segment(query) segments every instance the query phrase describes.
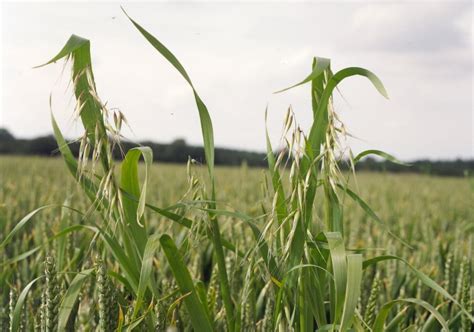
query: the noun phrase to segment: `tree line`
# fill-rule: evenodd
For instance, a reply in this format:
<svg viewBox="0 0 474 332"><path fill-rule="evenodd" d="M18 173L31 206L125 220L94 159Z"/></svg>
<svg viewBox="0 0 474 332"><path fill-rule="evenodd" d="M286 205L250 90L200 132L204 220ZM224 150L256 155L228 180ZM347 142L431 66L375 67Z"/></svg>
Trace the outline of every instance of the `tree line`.
<svg viewBox="0 0 474 332"><path fill-rule="evenodd" d="M411 162L409 167L368 157L357 164L357 170L368 171L403 173L419 173L444 176L474 176L474 159L468 160L459 159L453 160L418 160ZM121 148L114 148L114 157L118 158L132 148L141 145L149 146L153 150L154 161L170 163L186 163L189 156L199 162L204 162L204 149L200 146L188 145L184 139L177 139L167 144L144 141L137 144L129 141L121 141ZM56 139L51 135L28 139L17 139L8 130L0 128L0 154L7 155L20 155L55 156L59 155ZM215 152L215 161L216 165L240 166L244 163L251 167L267 167L266 153L256 152L216 147ZM79 142L70 142L70 147L73 154L77 156L79 152ZM341 162L341 169L349 169L348 162Z"/></svg>

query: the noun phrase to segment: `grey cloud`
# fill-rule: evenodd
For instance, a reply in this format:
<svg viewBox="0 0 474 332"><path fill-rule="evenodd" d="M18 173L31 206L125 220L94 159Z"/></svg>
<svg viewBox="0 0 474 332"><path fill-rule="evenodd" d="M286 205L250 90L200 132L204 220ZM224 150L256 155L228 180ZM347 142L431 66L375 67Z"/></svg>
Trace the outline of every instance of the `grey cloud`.
<svg viewBox="0 0 474 332"><path fill-rule="evenodd" d="M343 83L341 89L352 107L339 106L338 110L351 131L372 144L355 143L355 150L372 146L408 159L420 156L442 157L472 156L472 135L470 94L472 70L466 38L470 36L465 24L471 17L457 5L427 10L423 4L401 6L396 10L385 10L385 19L369 16L363 20L366 4L354 3L240 4L235 2L230 4L202 3L197 4L127 3L126 8L130 15L166 44L183 63L212 114L217 145L260 150L265 150L264 124L264 108L269 103L269 128L275 146L280 136L281 125L287 106L292 104L302 127L307 129L312 119L308 85L277 95L272 92L298 82L309 73L312 55L331 57L335 70L352 65L366 67L380 76L389 91L390 101L383 100L364 79L355 78ZM109 106L118 107L124 112L137 136L127 132L129 138L167 141L180 136L197 145L201 142L199 122L191 91L175 70L160 57L133 28L121 12L118 4L55 4L36 6L10 4L5 11L3 46L3 77L2 124L20 136L33 136L50 132L48 97L52 89L55 115L67 134L74 135L76 126L71 124L70 94L64 95L68 72L58 81L61 64L32 71L30 67L46 60L60 49L70 33L76 33L91 39L95 74L99 93ZM418 36L433 31L435 35L455 36L447 41L444 48L428 52L416 51L402 43L395 50L383 44L398 38L408 25L413 26L422 14L427 27L416 30ZM394 34L383 35L383 25L390 22ZM439 132L443 128L452 140L446 142ZM354 14L359 15L359 23L353 21Z"/></svg>
<svg viewBox="0 0 474 332"><path fill-rule="evenodd" d="M365 6L357 10L353 18L354 26L354 31L353 35L357 37L358 46L366 50L371 50L389 52L409 52L434 53L454 49L470 49L469 27L464 27L467 31L463 31L463 27L458 24L466 13L473 9L470 2L462 3L416 2L413 3L373 4Z"/></svg>

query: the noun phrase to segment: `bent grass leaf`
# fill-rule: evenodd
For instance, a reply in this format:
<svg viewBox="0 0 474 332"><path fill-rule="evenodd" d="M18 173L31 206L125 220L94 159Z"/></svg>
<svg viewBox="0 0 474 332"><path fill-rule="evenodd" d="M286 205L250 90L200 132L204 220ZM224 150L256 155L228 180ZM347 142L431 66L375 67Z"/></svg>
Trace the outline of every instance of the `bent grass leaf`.
<svg viewBox="0 0 474 332"><path fill-rule="evenodd" d="M253 218L243 213L225 210L209 209L204 208L200 208L200 210L211 212L217 215L234 217L239 219L245 222L250 228L252 232L261 256L268 270L272 276L279 277L280 275L279 269L274 257L272 255L268 245L262 233L258 227L253 221ZM227 241L223 241L224 246ZM234 248L236 247L232 245Z"/></svg>
<svg viewBox="0 0 474 332"><path fill-rule="evenodd" d="M421 306L432 314L438 321L446 332L449 331L449 327L447 323L440 313L430 304L425 301L419 299L411 298L405 299L399 299L391 301L385 304L381 307L377 316L376 317L372 331L377 332L381 332L385 331L384 328L385 321L388 316L390 311L394 305L400 303L404 303L415 304Z"/></svg>
<svg viewBox="0 0 474 332"><path fill-rule="evenodd" d="M347 256L347 279L345 299L343 312L341 322L341 331L347 330L351 325L354 315L355 310L359 300L361 287L362 275L362 255L358 254L351 254Z"/></svg>
<svg viewBox="0 0 474 332"><path fill-rule="evenodd" d="M68 206L55 204L50 204L38 208L32 211L22 218L8 234L0 244L0 249L5 247L18 232L30 222L31 222L33 217L37 214L43 210L56 207L57 208L65 208L75 212L79 214L79 215L83 215L83 213L76 209Z"/></svg>
<svg viewBox="0 0 474 332"><path fill-rule="evenodd" d="M123 11L128 18L132 23L154 48L172 65L173 65L188 83L192 89L194 94L195 100L199 113L204 144L206 160L211 178L213 183L214 175L214 142L212 122L206 106L198 94L189 76L183 66L172 52L157 39L130 17L122 7Z"/></svg>
<svg viewBox="0 0 474 332"><path fill-rule="evenodd" d="M94 270L95 269L88 269L80 272L75 276L68 288L61 302L58 315L58 331L65 331L71 312L78 297L80 293L82 286L87 279Z"/></svg>
<svg viewBox="0 0 474 332"><path fill-rule="evenodd" d="M26 285L18 297L12 316L10 324L11 324L11 332L15 332L19 331L20 323L21 316L23 307L25 304L28 293L33 285L39 280L45 277L43 276L39 276L41 277L36 278Z"/></svg>
<svg viewBox="0 0 474 332"><path fill-rule="evenodd" d="M131 195L127 195L122 195L123 207L127 224L130 225L130 229L135 242L139 248L141 255L143 253L147 239L146 225L145 225L139 220L143 220L144 211L146 204L146 195L149 172L153 159L152 150L148 147L136 147L128 151L121 166L121 188ZM138 173L138 163L141 155L145 162L145 177L141 191L140 188ZM138 202L129 198L131 196L138 197Z"/></svg>
<svg viewBox="0 0 474 332"><path fill-rule="evenodd" d="M113 255L119 262L121 267L126 275L129 282L135 293L139 292L138 291L139 278L140 274L137 268L138 262L131 260L117 240L109 235L100 228L96 226L95 228L100 232L100 235L105 242L108 247Z"/></svg>
<svg viewBox="0 0 474 332"><path fill-rule="evenodd" d="M343 311L346 293L347 273L347 263L344 242L342 236L339 232L327 232L325 235L328 241L331 259L334 281L335 293L334 302L330 303L334 305L334 323L340 322Z"/></svg>
<svg viewBox="0 0 474 332"><path fill-rule="evenodd" d="M329 79L318 103L316 112L315 113L315 119L309 133L308 141L311 151L308 151L313 158L319 156L320 152L320 147L324 140L326 134L328 122L328 105L334 89L335 89L340 82L349 77L359 75L368 78L381 95L388 99L387 93L379 78L373 73L363 68L355 67L350 67L341 70L335 74Z"/></svg>
<svg viewBox="0 0 474 332"><path fill-rule="evenodd" d="M147 203L144 205L151 210L177 223L178 224L187 228L191 228L193 221L186 217L182 215L177 214L168 210L168 208L164 209L165 208L160 208L151 204ZM222 241L222 245L227 249L238 254L239 256L243 257L243 253L242 253L236 249L235 245L223 238ZM135 197L122 190L122 194L133 200L138 201ZM203 209L208 211L211 209Z"/></svg>
<svg viewBox="0 0 474 332"><path fill-rule="evenodd" d="M470 320L474 322L474 319L471 313L464 308L457 300L442 287L428 276L413 266L406 260L400 257L392 255L382 255L363 261L363 269L382 261L389 260L397 260L402 262L413 271L420 281L425 285L429 287L440 294L447 299L451 301L455 304L468 316Z"/></svg>
<svg viewBox="0 0 474 332"><path fill-rule="evenodd" d="M79 178L78 169L78 164L71 151L68 144L64 138L60 129L56 121L52 112L51 113L51 120L53 128L53 132L60 152L71 174L81 186L90 200L98 210L100 207L95 200L98 189L94 182L85 175L87 174L82 174ZM104 205L107 205L105 198L103 198Z"/></svg>
<svg viewBox="0 0 474 332"><path fill-rule="evenodd" d="M143 257L137 294L135 306L133 312L133 319L137 316L143 301L147 287L149 287L151 292L158 298L157 288L153 280L152 270L153 266L153 260L155 253L159 247L160 243L159 234L154 234L148 238L145 248Z"/></svg>
<svg viewBox="0 0 474 332"><path fill-rule="evenodd" d="M288 215L288 213L285 199L286 198L279 170L276 164L275 156L272 147L268 132L267 126L265 126L266 136L267 157L268 167L272 181L273 190L277 196L276 214L277 220L280 226L283 221ZM285 232L285 237L290 232L288 223L284 225L283 229ZM267 119L267 114L268 108L265 111L265 124ZM281 245L276 249L279 250Z"/></svg>
<svg viewBox="0 0 474 332"><path fill-rule="evenodd" d="M330 59L319 57L314 57L315 65L311 74L307 76L304 80L296 84L284 89L274 92L276 95L276 93L280 93L309 82L315 80L316 78L324 73L324 71L328 69L330 65Z"/></svg>
<svg viewBox="0 0 474 332"><path fill-rule="evenodd" d="M194 329L198 331L213 331L212 325L204 307L204 305L200 300L193 283L191 276L182 259L178 249L171 237L165 234L160 237L160 242L177 283L180 289L181 294L184 296L184 302L188 311Z"/></svg>
<svg viewBox="0 0 474 332"><path fill-rule="evenodd" d="M92 71L92 66L90 50L90 41L76 35L71 36L59 53L49 61L42 65L35 67L36 68L44 66L55 62L63 58L72 60L72 80L74 87L74 91L77 102L80 107L80 116L88 137L90 138L91 142L95 142L96 128L98 124L101 131L100 134L105 134L105 127L102 116L102 107L96 97L94 77Z"/></svg>
<svg viewBox="0 0 474 332"><path fill-rule="evenodd" d="M215 201L214 159L215 159L213 126L208 110L206 106L197 92L186 71L179 61L170 50L165 47L161 42L142 27L129 16L122 7L123 11L132 23L153 47L173 65L188 83L192 89L199 115L204 145L204 149L211 185L211 199ZM230 331L233 331L234 321L234 312L232 300L230 294L229 282L226 270L224 252L218 223L213 215L209 215L211 220L208 233L210 238L213 243L217 262L223 301L226 313L227 326ZM215 204L210 204L210 208L215 208Z"/></svg>
<svg viewBox="0 0 474 332"><path fill-rule="evenodd" d="M390 230L388 225L381 220L380 218L370 207L362 198L353 191L346 186L340 185L342 184L337 184L338 187L348 194L350 198L360 206L371 219L375 221L384 228L385 228L390 235L402 243L409 248L413 249L412 246Z"/></svg>
<svg viewBox="0 0 474 332"><path fill-rule="evenodd" d="M22 253L7 260L0 263L0 267L2 268L8 265L16 263L25 259L37 252L43 248L43 246L37 246L37 247Z"/></svg>
<svg viewBox="0 0 474 332"><path fill-rule="evenodd" d="M121 168L121 185L123 189L136 197L139 197L138 207L137 205L134 210L128 213L135 216L135 221L143 227L140 223L140 220L144 213L146 198L146 192L149 175L149 170L153 161L153 153L150 147L137 147L129 150L126 155ZM138 164L140 156L143 156L145 163L145 177L141 191L138 176Z"/></svg>
<svg viewBox="0 0 474 332"><path fill-rule="evenodd" d="M57 55L47 62L41 65L33 67L35 68L39 68L58 61L59 60L65 57L69 57L72 53L81 48L91 43L90 42L90 41L79 36L73 34L69 39L64 46Z"/></svg>
<svg viewBox="0 0 474 332"><path fill-rule="evenodd" d="M73 226L67 227L63 229L62 230L51 237L41 245L20 254L8 260L1 263L0 267L18 262L27 258L45 247L57 239L63 238L66 235L70 233L75 231L84 229L86 227L83 225L75 225Z"/></svg>
<svg viewBox="0 0 474 332"><path fill-rule="evenodd" d="M71 151L68 144L64 138L52 112L51 113L51 120L53 128L53 132L60 152L69 170L74 177L78 176L77 175L78 164Z"/></svg>
<svg viewBox="0 0 474 332"><path fill-rule="evenodd" d="M11 240L15 235L17 233L29 222L30 222L35 215L41 211L52 207L56 207L59 205L50 204L52 205L46 205L36 209L29 213L18 222L12 230L5 238L0 245L0 248L4 248Z"/></svg>
<svg viewBox="0 0 474 332"><path fill-rule="evenodd" d="M354 164L358 163L361 159L369 155L376 155L385 159L393 163L406 166L410 166L410 164L402 162L393 156L383 151L377 150L367 150L358 154L353 160Z"/></svg>

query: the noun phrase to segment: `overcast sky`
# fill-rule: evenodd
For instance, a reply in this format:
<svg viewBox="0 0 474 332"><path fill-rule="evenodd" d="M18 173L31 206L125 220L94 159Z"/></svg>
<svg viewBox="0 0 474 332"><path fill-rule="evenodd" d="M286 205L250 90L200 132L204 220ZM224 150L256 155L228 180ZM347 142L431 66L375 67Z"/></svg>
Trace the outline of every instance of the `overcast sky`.
<svg viewBox="0 0 474 332"><path fill-rule="evenodd" d="M91 39L93 64L99 95L111 107L118 107L126 116L133 130L124 133L131 139L165 142L181 137L193 144L202 144L199 120L191 91L182 78L147 42L130 23L120 9L121 3L131 16L166 45L176 55L187 70L210 112L214 125L216 146L265 150L264 109L269 106L268 126L275 146L279 138L286 108L291 104L302 127L307 130L311 122L309 84L276 96L271 93L300 81L310 72L312 56L329 57L335 71L347 66L365 67L378 75L385 84L391 100L383 99L365 78L351 78L343 82L340 89L345 99L336 96L336 110L352 134L361 139L350 141L355 152L368 148L382 149L403 159L474 157L473 130L473 8L471 2L384 2L238 3L136 3L131 1L119 3L14 3L2 2L2 75L0 125L19 137L32 137L51 133L48 98L52 92L54 113L68 138L80 133L80 124L72 120L73 101L68 87L69 67L64 73L62 62L35 70L31 67L45 62L58 52L72 33Z"/></svg>

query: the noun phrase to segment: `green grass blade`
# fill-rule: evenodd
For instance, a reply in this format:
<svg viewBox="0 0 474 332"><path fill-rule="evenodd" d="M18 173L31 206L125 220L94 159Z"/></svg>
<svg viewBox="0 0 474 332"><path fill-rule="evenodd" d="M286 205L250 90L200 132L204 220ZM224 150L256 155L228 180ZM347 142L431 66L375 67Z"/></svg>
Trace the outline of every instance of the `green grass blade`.
<svg viewBox="0 0 474 332"><path fill-rule="evenodd" d="M72 81L74 85L74 91L78 105L80 105L80 116L88 137L90 138L92 145L95 141L96 129L99 128L101 132L99 134L105 134L105 127L102 116L102 107L96 97L95 89L95 85L92 68L90 49L90 41L76 35L72 35L58 54L45 64L38 67L50 64L64 58L72 60Z"/></svg>
<svg viewBox="0 0 474 332"><path fill-rule="evenodd" d="M186 217L182 215L177 214L166 209L160 208L151 204L147 203L144 205L151 210L187 228L191 228L193 221ZM222 241L223 246L227 249L238 254L240 256L244 256L241 252L237 250L234 244L223 238ZM133 200L138 201L135 197L122 190L122 194Z"/></svg>
<svg viewBox="0 0 474 332"><path fill-rule="evenodd" d="M349 197L360 206L371 219L375 221L385 229L386 229L388 233L393 237L408 247L411 248L410 244L405 241L391 231L386 223L383 222L380 218L370 207L362 198L353 191L346 186L340 185L342 184L337 184L338 187L348 194Z"/></svg>
<svg viewBox="0 0 474 332"><path fill-rule="evenodd" d="M413 271L420 281L425 285L429 287L440 294L447 299L451 301L455 304L468 316L470 320L474 322L474 319L471 313L464 308L462 306L457 300L442 287L428 276L414 267L406 260L400 257L392 255L384 255L382 256L378 256L374 258L370 259L364 261L363 266L364 269L371 265L375 264L381 261L390 260L398 260L402 262Z"/></svg>
<svg viewBox="0 0 474 332"><path fill-rule="evenodd" d="M331 67L330 61L324 69L324 75L319 75L315 77L311 82L311 98L313 115L313 119L315 119L318 108L321 98L323 92L328 80L332 75ZM312 66L313 72L319 64L321 66L321 60L320 62L316 56L313 60Z"/></svg>
<svg viewBox="0 0 474 332"><path fill-rule="evenodd" d="M204 284L201 280L197 280L195 284L195 288L200 299L201 303L206 304L208 303L207 292L207 290ZM211 313L209 311L209 306L207 305L203 305L204 310L205 309L207 317L212 317Z"/></svg>
<svg viewBox="0 0 474 332"><path fill-rule="evenodd" d="M347 263L344 242L341 234L337 232L327 232L325 235L328 241L334 279L335 291L335 308L334 306L335 313L334 318L334 322L340 322L344 307L345 297L346 292L347 274Z"/></svg>
<svg viewBox="0 0 474 332"><path fill-rule="evenodd" d="M130 17L122 8L125 14L132 23L151 45L174 66L183 77L189 84L193 91L194 96L199 115L204 145L204 149L211 185L211 199L215 202L214 155L214 138L212 122L207 108L201 98L198 94L187 73L177 58L161 42L142 27ZM225 259L219 226L214 216L210 215L210 224L208 234L213 243L217 261L223 301L225 306L228 329L233 332L234 319L233 304L230 296L229 283L225 266ZM209 207L216 208L212 203Z"/></svg>
<svg viewBox="0 0 474 332"><path fill-rule="evenodd" d="M362 274L362 255L358 254L351 254L347 256L347 279L345 299L343 312L341 322L341 331L346 331L351 325L353 318L355 314L355 310L359 300L361 288Z"/></svg>
<svg viewBox="0 0 474 332"><path fill-rule="evenodd" d="M320 153L320 148L325 138L328 122L328 105L333 92L333 91L341 81L349 77L359 75L368 78L374 86L384 97L388 98L385 88L379 78L371 72L363 68L355 67L350 67L341 70L332 76L329 80L321 96L321 99L318 104L318 108L315 113L315 119L309 133L308 141L311 155L316 158Z"/></svg>
<svg viewBox="0 0 474 332"><path fill-rule="evenodd" d="M374 323L373 332L381 332L385 331L384 328L385 321L388 316L390 311L395 304L400 303L404 303L404 302L418 305L422 307L431 313L438 321L446 332L449 331L449 327L447 323L440 313L430 304L422 300L413 298L406 299L399 299L391 301L385 304L381 307L377 316Z"/></svg>
<svg viewBox="0 0 474 332"><path fill-rule="evenodd" d="M52 242L57 239L62 238L66 235L72 232L77 230L84 229L84 225L75 225L66 228L57 233L46 241L43 244L32 249L24 252L5 261L1 263L0 262L0 267L1 267L18 262L27 258L35 253L40 250L44 248Z"/></svg>
<svg viewBox="0 0 474 332"><path fill-rule="evenodd" d="M84 174L78 179L78 164L71 151L68 144L64 138L60 129L51 111L51 120L53 128L53 132L60 152L62 157L65 162L68 169L73 177L78 181L85 192L88 197L93 203L97 200L95 198L98 191L97 186ZM104 205L108 203L104 201ZM98 205L95 206L98 207Z"/></svg>
<svg viewBox="0 0 474 332"><path fill-rule="evenodd" d="M318 246L316 249L310 249L310 256L312 263L319 267L310 276L314 293L315 296L311 296L311 300L314 302L313 307L315 311L315 318L319 327L327 324L325 305L324 300L325 300L324 291L327 276L322 269L327 266L327 262Z"/></svg>
<svg viewBox="0 0 474 332"><path fill-rule="evenodd" d="M51 113L51 120L53 128L53 132L58 145L58 148L69 170L74 177L77 177L77 172L78 164L71 151L68 144L64 138L58 125L52 112Z"/></svg>
<svg viewBox="0 0 474 332"><path fill-rule="evenodd" d="M305 178L307 173L310 172L310 177L308 183L307 193L305 199L304 214L306 227L308 227L312 220L313 212L313 205L318 185L318 178L320 170L319 167L320 161L317 156L312 155L311 143L305 138L306 143L305 150L307 151L302 160L300 175L301 178ZM329 62L322 75L316 76L311 82L311 101L313 116L313 127L316 120L318 109L322 94L329 78L331 74L330 64ZM313 57L312 69L315 71L318 65L318 59Z"/></svg>
<svg viewBox="0 0 474 332"><path fill-rule="evenodd" d="M330 59L318 57L314 57L315 62L315 66L313 66L313 70L311 74L307 76L304 80L296 84L284 89L274 92L275 93L280 93L309 82L314 80L319 76L324 73L325 70L329 68L330 64Z"/></svg>
<svg viewBox="0 0 474 332"><path fill-rule="evenodd" d="M56 252L57 257L56 261L57 271L62 272L65 265L66 253L67 237L59 237L57 243L57 254ZM71 219L71 211L65 208L62 208L61 211L60 224L59 229L63 229L67 228L68 224ZM67 206L71 204L67 198L63 205Z"/></svg>
<svg viewBox="0 0 474 332"><path fill-rule="evenodd" d="M45 209L53 207L57 207L59 205L55 205L51 204L53 205L46 205L36 209L29 213L19 221L6 237L4 239L0 245L0 248L4 248L11 240L15 235L17 233L29 222L30 222L35 215L41 211Z"/></svg>
<svg viewBox="0 0 474 332"><path fill-rule="evenodd" d="M132 319L136 318L137 315L142 305L145 294L147 287L150 287L150 290L158 297L157 290L153 282L152 267L153 269L153 259L156 252L160 245L160 239L158 235L159 234L155 234L149 237L145 247L142 263L139 282L137 294Z"/></svg>
<svg viewBox="0 0 474 332"><path fill-rule="evenodd" d="M376 155L385 159L393 163L406 166L410 166L410 164L405 163L399 160L393 156L383 151L377 150L367 150L358 154L353 160L354 164L358 162L363 158L369 155Z"/></svg>
<svg viewBox="0 0 474 332"><path fill-rule="evenodd" d="M293 235L290 241L291 241L288 260L288 267L292 267L301 263L304 251L304 245L306 240L306 236L303 217L301 214L298 214L295 220L293 220L294 226L294 232L292 229Z"/></svg>
<svg viewBox="0 0 474 332"><path fill-rule="evenodd" d="M72 53L81 48L85 46L90 44L90 41L86 39L79 36L73 34L69 39L61 50L57 55L47 62L41 65L34 67L35 68L39 68L58 61L59 60L65 57L69 57Z"/></svg>
<svg viewBox="0 0 474 332"><path fill-rule="evenodd" d="M125 217L130 228L134 241L137 245L140 251L140 255L142 255L144 250L147 239L147 233L143 215L146 203L146 195L149 172L153 159L152 150L148 147L138 147L129 150L126 155L121 167L121 188L134 197L138 197L138 201L130 199L130 195L122 195L123 206ZM142 155L145 162L145 176L142 188L140 189L138 173L138 161Z"/></svg>
<svg viewBox="0 0 474 332"><path fill-rule="evenodd" d="M91 229L99 231L101 237L104 241L112 254L117 260L121 268L127 276L127 278L135 293L139 292L138 291L139 278L140 274L138 268L138 263L129 257L118 241L113 237L109 235L103 230L99 227L95 226L96 227L90 227Z"/></svg>
<svg viewBox="0 0 474 332"><path fill-rule="evenodd" d="M332 94L332 90L343 80L349 77L354 76L359 76L366 77L373 85L381 95L388 99L388 95L386 90L383 84L379 78L372 72L366 69L358 67L349 67L341 70L336 73L332 77L328 82L328 87L329 89L327 93L328 95ZM327 99L324 96L323 99Z"/></svg>
<svg viewBox="0 0 474 332"><path fill-rule="evenodd" d="M363 268L364 270L370 266L382 261L389 260L399 260L403 261L403 259L397 256L391 255L381 255L365 260L363 263Z"/></svg>
<svg viewBox="0 0 474 332"><path fill-rule="evenodd" d="M123 285L125 289L131 293L133 293L135 292L125 276L124 276L117 272L111 271L109 269L108 274L111 278L113 278Z"/></svg>
<svg viewBox="0 0 474 332"><path fill-rule="evenodd" d="M249 226L253 234L259 251L261 256L267 267L270 274L278 279L280 276L279 270L275 259L272 255L268 245L262 233L257 225L253 222L253 218L243 213L231 211L223 210L212 209L200 208L201 210L211 212L217 215L234 217L239 219ZM225 244L224 240L222 244Z"/></svg>
<svg viewBox="0 0 474 332"><path fill-rule="evenodd" d="M184 301L190 317L193 326L196 331L213 331L212 325L204 307L204 304L200 302L200 300L193 283L191 276L182 259L178 249L171 237L165 234L161 236L160 241L176 281L180 289L181 294L185 296Z"/></svg>
<svg viewBox="0 0 474 332"><path fill-rule="evenodd" d="M212 180L214 177L214 143L212 122L206 106L196 91L190 78L183 66L170 50L160 42L157 38L152 35L129 16L122 7L122 9L131 22L146 39L169 63L174 66L192 88L196 103L199 113L204 144L205 154L209 172Z"/></svg>
<svg viewBox="0 0 474 332"><path fill-rule="evenodd" d="M22 314L22 310L25 304L28 293L33 285L39 280L43 278L43 276L36 278L26 285L18 297L12 316L11 323L10 321L11 327L11 332L15 332L19 331L21 315Z"/></svg>
<svg viewBox="0 0 474 332"><path fill-rule="evenodd" d="M272 181L273 190L277 196L276 210L277 214L276 216L279 226L288 215L288 212L286 204L286 198L279 170L276 164L275 156L272 147L268 132L267 126L265 129L266 137L267 157L268 167ZM285 232L285 237L289 234L289 224L287 224L282 228ZM265 111L265 123L267 118L267 108ZM279 250L279 248L276 249Z"/></svg>
<svg viewBox="0 0 474 332"><path fill-rule="evenodd" d="M80 272L75 276L65 294L61 302L58 315L58 331L65 331L69 318L75 303L80 293L82 286L87 279L94 270L95 269L88 269Z"/></svg>
<svg viewBox="0 0 474 332"><path fill-rule="evenodd" d="M0 268L3 268L7 266L8 265L16 263L25 259L34 254L43 248L45 246L38 246L30 250L24 252L20 254L10 258L0 263Z"/></svg>

